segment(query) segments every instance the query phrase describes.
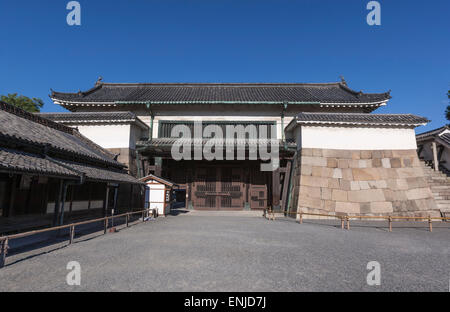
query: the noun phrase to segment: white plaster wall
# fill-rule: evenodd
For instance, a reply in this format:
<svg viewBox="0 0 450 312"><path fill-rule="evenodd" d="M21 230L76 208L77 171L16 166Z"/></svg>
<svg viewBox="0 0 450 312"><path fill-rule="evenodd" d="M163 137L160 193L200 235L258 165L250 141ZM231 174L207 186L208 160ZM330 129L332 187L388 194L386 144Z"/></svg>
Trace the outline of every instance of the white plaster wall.
<svg viewBox="0 0 450 312"><path fill-rule="evenodd" d="M135 148L135 138L131 139L131 134L130 125L81 125L77 127L79 132L97 144L104 148Z"/></svg>
<svg viewBox="0 0 450 312"><path fill-rule="evenodd" d="M311 148L334 149L359 150L378 150L391 149L398 150L415 149L417 148L414 129L373 128L355 127L336 127L314 126L301 126L301 131L295 131L297 138L298 148Z"/></svg>

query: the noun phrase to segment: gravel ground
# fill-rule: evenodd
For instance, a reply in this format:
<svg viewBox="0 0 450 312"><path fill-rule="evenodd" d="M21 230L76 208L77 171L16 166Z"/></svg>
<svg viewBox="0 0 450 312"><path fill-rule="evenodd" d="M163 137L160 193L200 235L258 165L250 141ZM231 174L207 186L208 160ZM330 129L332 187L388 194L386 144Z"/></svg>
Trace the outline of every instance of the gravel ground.
<svg viewBox="0 0 450 312"><path fill-rule="evenodd" d="M235 214L215 216L215 214L187 213L138 224L115 233L88 238L79 238L73 246L55 248L48 252L41 252L22 261L11 261L18 255L10 257L7 267L0 269L0 291L443 291L448 292L450 279L450 226L435 225L432 233L428 232L426 223L417 226L395 223L392 234L378 223L353 223L350 231L340 229L334 221L306 221L301 225L283 217L272 222L256 216ZM67 265L68 261L78 261L81 266L81 286L70 286L66 285ZM381 266L381 286L368 286L366 282L367 271L366 266L369 261L378 261Z"/></svg>

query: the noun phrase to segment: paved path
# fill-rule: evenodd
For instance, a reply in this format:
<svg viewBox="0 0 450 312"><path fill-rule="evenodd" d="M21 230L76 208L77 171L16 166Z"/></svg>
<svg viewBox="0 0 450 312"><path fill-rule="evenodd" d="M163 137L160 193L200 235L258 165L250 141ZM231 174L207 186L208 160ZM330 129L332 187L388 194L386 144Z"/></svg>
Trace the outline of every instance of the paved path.
<svg viewBox="0 0 450 312"><path fill-rule="evenodd" d="M302 226L290 219L281 219L270 221L254 216L241 217L235 214L216 216L212 214L187 213L135 225L116 233L77 242L71 246L54 250L10 265L0 270L0 291L215 291L449 291L450 269L450 229L435 226L433 233L429 233L425 223L421 228L396 226L393 233L387 232L385 228L359 226L354 222L350 231L339 229L327 221L306 221ZM70 286L66 285L67 263L74 260L81 264L81 286ZM367 263L374 260L381 264L381 286L368 286L366 282Z"/></svg>

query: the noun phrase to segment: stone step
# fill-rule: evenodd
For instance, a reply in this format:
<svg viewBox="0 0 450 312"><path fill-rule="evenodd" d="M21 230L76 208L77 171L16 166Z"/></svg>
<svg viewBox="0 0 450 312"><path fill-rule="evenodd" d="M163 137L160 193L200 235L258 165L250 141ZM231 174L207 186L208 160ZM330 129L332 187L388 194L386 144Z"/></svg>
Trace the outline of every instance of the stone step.
<svg viewBox="0 0 450 312"><path fill-rule="evenodd" d="M438 188L443 190L447 190L450 189L450 185L449 185L446 183L439 183L435 182L431 182L427 184L431 186L430 187L434 188Z"/></svg>
<svg viewBox="0 0 450 312"><path fill-rule="evenodd" d="M434 195L433 193L434 198L436 201L439 200L446 200L450 202L450 196L444 196Z"/></svg>

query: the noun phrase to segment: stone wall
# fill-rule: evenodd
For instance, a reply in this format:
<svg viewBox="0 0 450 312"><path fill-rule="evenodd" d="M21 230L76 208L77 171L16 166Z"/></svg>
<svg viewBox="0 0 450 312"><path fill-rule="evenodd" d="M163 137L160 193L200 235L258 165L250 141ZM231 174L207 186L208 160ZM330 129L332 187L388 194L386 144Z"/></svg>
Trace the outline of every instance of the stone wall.
<svg viewBox="0 0 450 312"><path fill-rule="evenodd" d="M290 210L314 213L321 213L341 215L388 215L411 216L441 216L421 167L415 150L341 150L304 148L298 151L293 182L294 196Z"/></svg>

